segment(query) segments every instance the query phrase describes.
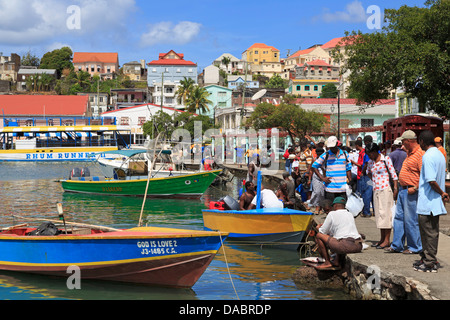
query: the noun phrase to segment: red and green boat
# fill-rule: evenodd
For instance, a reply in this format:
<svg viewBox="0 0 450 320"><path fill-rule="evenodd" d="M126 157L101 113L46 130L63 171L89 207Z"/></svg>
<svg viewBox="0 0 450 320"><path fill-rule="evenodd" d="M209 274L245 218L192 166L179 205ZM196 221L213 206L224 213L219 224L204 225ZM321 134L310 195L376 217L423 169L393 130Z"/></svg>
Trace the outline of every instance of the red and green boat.
<svg viewBox="0 0 450 320"><path fill-rule="evenodd" d="M95 177L81 178L74 178L70 180L61 180L62 186L65 192L108 195L119 196L137 196L142 197L146 195L149 197L163 197L168 196L173 197L194 198L199 197L203 194L216 178L220 174L221 170L215 170L211 171L202 171L194 174L190 174L165 177L154 177L149 179L146 177L129 177L126 180Z"/></svg>

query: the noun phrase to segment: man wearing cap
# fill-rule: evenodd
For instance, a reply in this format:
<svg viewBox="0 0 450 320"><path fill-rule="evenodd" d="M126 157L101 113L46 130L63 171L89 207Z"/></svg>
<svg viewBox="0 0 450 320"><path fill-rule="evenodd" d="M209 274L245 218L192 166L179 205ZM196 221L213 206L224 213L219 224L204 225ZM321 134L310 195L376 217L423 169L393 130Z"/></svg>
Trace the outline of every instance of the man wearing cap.
<svg viewBox="0 0 450 320"><path fill-rule="evenodd" d="M314 173L324 182L325 188L325 198L332 200L340 196L346 198L347 181L352 182L351 170L352 166L347 153L339 148L337 137L332 136L327 139L326 145L329 150L316 159L312 166ZM323 176L318 169L322 167L324 174Z"/></svg>
<svg viewBox="0 0 450 320"><path fill-rule="evenodd" d="M435 141L436 146L440 152L444 155L445 159L446 167L446 172L447 170L447 154L445 149L442 144L443 142L442 138L436 136Z"/></svg>
<svg viewBox="0 0 450 320"><path fill-rule="evenodd" d="M323 269L339 267L339 263L341 256L350 253L354 253L361 252L362 248L362 239L356 227L355 220L352 214L345 208L346 200L342 197L336 197L333 202L332 209L328 214L323 224L320 226L315 238L318 246L318 252L325 261L324 263L317 267L317 269ZM328 248L337 255L336 259L332 262L329 253Z"/></svg>
<svg viewBox="0 0 450 320"><path fill-rule="evenodd" d="M397 253L402 252L406 254L419 253L422 249L417 210L418 191L420 176L422 165L422 159L424 152L418 143L416 134L413 131L409 130L404 132L400 139L407 153L399 174L399 179L400 189L398 194L396 210L393 223L393 239L391 245L384 250L390 253ZM405 248L405 240L407 245L408 249Z"/></svg>
<svg viewBox="0 0 450 320"><path fill-rule="evenodd" d="M449 201L449 196L445 191L445 159L441 152L436 148L434 141L435 137L431 131L427 130L421 133L418 139L420 146L425 152L422 159L422 166L419 183L419 190L417 204L417 210L421 240L423 249L420 253L421 259L418 263L413 264L414 270L424 272L437 272L437 255L439 239L439 216L447 214L445 203Z"/></svg>
<svg viewBox="0 0 450 320"><path fill-rule="evenodd" d="M402 148L402 138L397 138L394 142L393 146L392 147L392 151L389 156L390 157L394 167L397 174L398 175L402 167L402 165L407 156L406 152L407 151Z"/></svg>

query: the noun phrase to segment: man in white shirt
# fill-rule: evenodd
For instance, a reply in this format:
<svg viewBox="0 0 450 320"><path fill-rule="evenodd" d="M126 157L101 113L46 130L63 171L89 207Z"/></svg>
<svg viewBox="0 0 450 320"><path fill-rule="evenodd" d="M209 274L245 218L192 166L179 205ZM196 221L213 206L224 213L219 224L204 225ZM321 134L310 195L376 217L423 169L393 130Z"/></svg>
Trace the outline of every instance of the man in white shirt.
<svg viewBox="0 0 450 320"><path fill-rule="evenodd" d="M323 264L319 265L316 269L336 269L340 268L339 262L342 255L349 253L354 253L361 252L362 248L362 239L356 227L355 220L352 214L345 208L346 200L341 197L337 197L333 202L333 210L327 216L324 222L320 227L316 236L316 241L318 245L318 252L325 261ZM328 249L334 252L337 256L335 260L331 262Z"/></svg>
<svg viewBox="0 0 450 320"><path fill-rule="evenodd" d="M279 200L275 193L272 190L268 189L264 189L262 186L261 195L261 208L283 208L283 202ZM249 205L249 210L257 208L256 207L257 196L255 196L250 206Z"/></svg>

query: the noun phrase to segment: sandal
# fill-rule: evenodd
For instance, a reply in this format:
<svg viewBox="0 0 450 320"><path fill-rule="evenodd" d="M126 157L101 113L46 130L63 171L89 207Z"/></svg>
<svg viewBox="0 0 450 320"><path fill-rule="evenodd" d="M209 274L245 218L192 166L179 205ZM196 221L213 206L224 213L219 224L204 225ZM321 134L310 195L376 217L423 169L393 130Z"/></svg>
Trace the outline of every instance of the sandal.
<svg viewBox="0 0 450 320"><path fill-rule="evenodd" d="M412 252L411 250L407 249L405 250L401 253L406 254L418 254L418 252Z"/></svg>
<svg viewBox="0 0 450 320"><path fill-rule="evenodd" d="M388 253L401 253L401 251L398 251L389 246L389 247L384 249L385 252Z"/></svg>

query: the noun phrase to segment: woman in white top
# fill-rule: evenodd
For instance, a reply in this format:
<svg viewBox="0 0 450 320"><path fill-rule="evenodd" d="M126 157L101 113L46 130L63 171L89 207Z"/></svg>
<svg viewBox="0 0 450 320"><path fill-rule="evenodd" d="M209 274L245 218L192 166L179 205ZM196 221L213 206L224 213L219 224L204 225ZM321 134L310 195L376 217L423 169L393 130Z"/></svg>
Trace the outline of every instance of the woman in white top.
<svg viewBox="0 0 450 320"><path fill-rule="evenodd" d="M373 206L377 228L380 229L380 241L372 246L378 249L384 249L390 245L390 238L392 226L392 208L397 197L398 191L397 184L398 178L391 160L388 156L385 156L381 153L377 144L372 144L366 147L366 153L371 160L368 162L367 173L373 184ZM390 184L390 180L393 180L393 189Z"/></svg>

